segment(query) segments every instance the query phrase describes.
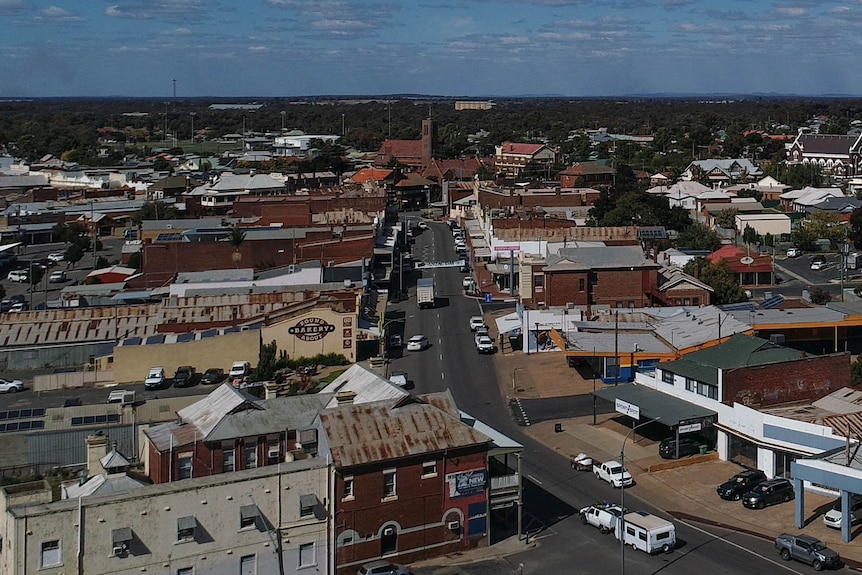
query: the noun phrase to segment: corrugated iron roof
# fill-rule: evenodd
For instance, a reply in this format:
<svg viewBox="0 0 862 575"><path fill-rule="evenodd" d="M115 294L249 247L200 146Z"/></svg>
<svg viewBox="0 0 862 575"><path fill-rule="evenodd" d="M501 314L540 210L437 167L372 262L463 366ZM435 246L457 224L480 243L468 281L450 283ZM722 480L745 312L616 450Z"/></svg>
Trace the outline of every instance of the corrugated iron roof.
<svg viewBox="0 0 862 575"><path fill-rule="evenodd" d="M263 408L257 405L257 398L235 388L226 382L220 386L203 399L179 411L178 415L184 425L189 425L197 428L200 439L209 434L227 414L248 409L259 410Z"/></svg>
<svg viewBox="0 0 862 575"><path fill-rule="evenodd" d="M204 441L219 441L281 432L311 427L318 413L333 397L329 394L312 394L274 398L258 404L264 409L258 410L249 409L227 415L205 436Z"/></svg>
<svg viewBox="0 0 862 575"><path fill-rule="evenodd" d="M490 443L491 439L461 422L457 410L449 392L421 396L408 396L401 399L340 406L323 410L320 415L321 422L326 433L335 465L340 468L394 460L429 453Z"/></svg>

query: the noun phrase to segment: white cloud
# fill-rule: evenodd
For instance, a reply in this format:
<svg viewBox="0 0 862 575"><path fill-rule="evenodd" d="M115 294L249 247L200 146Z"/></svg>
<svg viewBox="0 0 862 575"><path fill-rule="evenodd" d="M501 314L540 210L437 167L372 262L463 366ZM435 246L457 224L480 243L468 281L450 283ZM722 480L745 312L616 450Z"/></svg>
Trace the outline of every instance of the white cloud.
<svg viewBox="0 0 862 575"><path fill-rule="evenodd" d="M776 9L776 14L782 17L791 18L796 18L807 17L809 14L808 10L800 7L782 7Z"/></svg>
<svg viewBox="0 0 862 575"><path fill-rule="evenodd" d="M78 14L66 10L60 7L52 5L39 10L36 17L37 20L46 20L58 22L73 22L83 20Z"/></svg>

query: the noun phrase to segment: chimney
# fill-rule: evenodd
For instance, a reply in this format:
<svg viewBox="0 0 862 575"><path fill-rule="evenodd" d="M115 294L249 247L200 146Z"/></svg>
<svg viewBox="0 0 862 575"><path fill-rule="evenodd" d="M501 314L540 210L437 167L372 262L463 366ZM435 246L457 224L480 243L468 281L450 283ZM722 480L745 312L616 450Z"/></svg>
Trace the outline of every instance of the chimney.
<svg viewBox="0 0 862 575"><path fill-rule="evenodd" d="M87 474L88 478L101 474L103 470L100 459L107 454L108 437L100 434L100 433L86 437L87 451Z"/></svg>
<svg viewBox="0 0 862 575"><path fill-rule="evenodd" d="M336 397L337 405L352 405L357 393L350 391L337 392Z"/></svg>
<svg viewBox="0 0 862 575"><path fill-rule="evenodd" d="M278 385L275 381L267 381L264 386L265 394L264 399L267 400L274 399L277 397Z"/></svg>

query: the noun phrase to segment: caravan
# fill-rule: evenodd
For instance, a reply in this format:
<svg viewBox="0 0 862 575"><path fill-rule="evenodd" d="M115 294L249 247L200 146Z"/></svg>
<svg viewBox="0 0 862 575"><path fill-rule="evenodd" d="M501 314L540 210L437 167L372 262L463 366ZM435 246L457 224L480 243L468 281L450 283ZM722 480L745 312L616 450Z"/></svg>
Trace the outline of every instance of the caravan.
<svg viewBox="0 0 862 575"><path fill-rule="evenodd" d="M624 514L623 520L616 523L615 536L620 539L620 525L624 524L625 536L624 543L650 554L660 552L670 553L676 546L675 527L672 523L661 518L641 511Z"/></svg>

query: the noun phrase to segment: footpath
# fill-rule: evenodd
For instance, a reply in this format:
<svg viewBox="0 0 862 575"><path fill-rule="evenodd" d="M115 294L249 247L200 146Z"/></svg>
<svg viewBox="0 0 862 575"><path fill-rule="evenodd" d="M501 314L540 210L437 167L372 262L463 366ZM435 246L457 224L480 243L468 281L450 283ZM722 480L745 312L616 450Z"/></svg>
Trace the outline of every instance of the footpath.
<svg viewBox="0 0 862 575"><path fill-rule="evenodd" d="M716 526L769 540L784 532L802 532L818 538L840 554L848 567L862 571L862 546L858 542L842 543L840 531L828 528L822 523L822 514L831 508L834 498L806 492L805 499L806 526L801 530L794 528L794 503L780 504L761 510L748 510L739 502L721 500L715 492L716 486L743 469L736 464L719 460L715 453L684 458L678 461L669 461L659 458L657 442L639 436L629 439L625 446L626 466L637 482L630 490L631 495L665 511L671 518L696 524ZM505 398L526 400L590 394L594 385L603 386L601 380L586 379L558 353L525 354L520 352L501 353L495 355L495 366L501 393ZM525 432L567 460L578 453L585 453L597 460L618 459L623 441L630 428L618 421L618 413L598 415L593 425L593 415L540 422L524 427ZM515 537L492 546L463 552L424 562L415 566L453 565L497 559L528 549L537 543L520 541ZM493 317L485 317L495 339ZM584 471L584 481L596 481L591 473ZM853 536L862 535L862 525L853 529Z"/></svg>

